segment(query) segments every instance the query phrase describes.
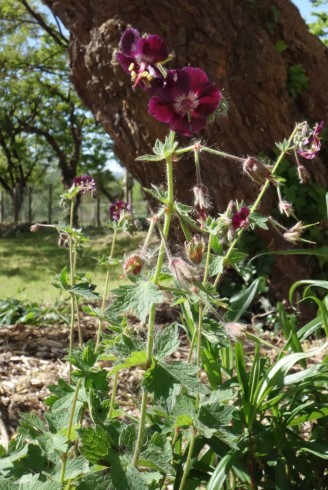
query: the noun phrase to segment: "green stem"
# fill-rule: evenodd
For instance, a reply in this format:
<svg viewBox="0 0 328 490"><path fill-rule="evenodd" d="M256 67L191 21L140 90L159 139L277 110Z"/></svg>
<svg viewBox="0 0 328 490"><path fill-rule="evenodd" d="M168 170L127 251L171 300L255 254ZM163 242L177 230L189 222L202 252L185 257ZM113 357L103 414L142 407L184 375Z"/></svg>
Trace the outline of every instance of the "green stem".
<svg viewBox="0 0 328 490"><path fill-rule="evenodd" d="M102 315L104 311L108 293L109 286L110 272L110 264L108 264L107 269L104 291L102 300L101 309L101 315ZM103 324L103 320L99 317L95 349L95 353L97 353L99 348L99 346L102 330ZM109 258L109 261L113 259L115 247L117 236L117 229L114 229L113 237L111 247Z"/></svg>
<svg viewBox="0 0 328 490"><path fill-rule="evenodd" d="M202 285L205 286L207 281L209 272L210 256L211 250L212 234L209 234L209 238L208 242L206 260L204 273ZM197 338L197 334L199 334L199 327L197 333L197 329L194 330L188 356L188 362L190 362L194 348L196 339ZM203 317L203 313L202 311L202 315Z"/></svg>
<svg viewBox="0 0 328 490"><path fill-rule="evenodd" d="M75 409L81 382L81 379L79 379L76 385L73 401L71 410L70 415L67 432L67 438L70 443L73 422ZM67 459L68 449L65 454L63 456L63 462L61 470L60 483L63 484L65 479L65 474L67 462Z"/></svg>
<svg viewBox="0 0 328 490"><path fill-rule="evenodd" d="M69 225L70 229L69 242L69 252L70 274L70 284L73 289L74 283L74 256L72 236L73 218L74 206L74 202L72 199L70 210L70 220ZM75 302L73 293L71 293L71 308L70 321L69 344L69 358L72 354L73 346L74 324L75 306ZM72 365L69 360L69 379L71 382Z"/></svg>
<svg viewBox="0 0 328 490"><path fill-rule="evenodd" d="M245 158L238 157L219 150L215 150L211 148L203 146L201 146L199 150L204 151L208 153L214 154L221 157L235 160L240 162L244 162L245 160Z"/></svg>
<svg viewBox="0 0 328 490"><path fill-rule="evenodd" d="M180 483L179 490L183 490L184 486L185 486L186 482L191 466L192 454L193 454L194 446L196 438L196 432L194 428L193 430L190 442L187 458L184 468L184 470L182 478Z"/></svg>
<svg viewBox="0 0 328 490"><path fill-rule="evenodd" d="M112 390L110 405L109 411L109 415L108 416L110 420L112 417L116 395L118 380L119 373L117 371L114 376Z"/></svg>
<svg viewBox="0 0 328 490"><path fill-rule="evenodd" d="M161 271L165 255L165 241L168 237L173 209L174 196L173 177L173 168L172 159L168 158L166 161L167 181L167 198L165 219L163 229L163 237L160 246L155 271L152 280L153 284L158 285ZM135 451L132 464L137 468L140 453L142 449L147 406L147 393L143 391L140 410L140 419ZM149 315L148 326L147 347L146 368L149 368L151 364L153 351L155 320L156 307L154 304L150 310Z"/></svg>

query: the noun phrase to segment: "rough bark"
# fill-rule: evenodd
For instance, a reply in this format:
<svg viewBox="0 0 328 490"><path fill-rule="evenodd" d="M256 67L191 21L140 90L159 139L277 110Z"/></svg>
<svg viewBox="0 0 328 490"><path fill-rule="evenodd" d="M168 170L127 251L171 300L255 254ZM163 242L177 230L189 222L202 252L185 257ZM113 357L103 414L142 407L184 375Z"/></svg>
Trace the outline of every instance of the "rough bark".
<svg viewBox="0 0 328 490"><path fill-rule="evenodd" d="M296 7L288 0L189 0L145 0L133 3L128 0L45 0L45 2L62 21L71 32L70 53L72 80L78 93L114 141L116 154L132 175L148 187L151 183L160 184L163 179L163 166L158 164L135 162L136 157L150 151L156 138L164 138L168 128L153 119L147 112L147 96L140 90L133 92L128 77L114 60L121 33L130 25L144 32L161 34L176 54L174 66L198 66L204 69L223 91L229 103L229 110L226 117L220 118L205 131L202 138L207 144L241 156L255 155L261 152L271 155L274 143L289 135L295 123L306 119L312 121L324 120L328 112L326 81L328 77L328 50L318 39L310 34ZM253 200L258 190L242 173L238 164L207 155L202 160L203 183L209 187L214 209L222 210L231 198ZM192 201L191 189L194 182L194 167L190 157L176 164L176 194L185 201ZM288 76L291 66L302 64L309 80L308 87L295 99L291 98L288 88ZM322 160L318 159L308 167L316 181L324 185L328 180L328 172ZM287 48L279 53L276 46L283 41Z"/></svg>

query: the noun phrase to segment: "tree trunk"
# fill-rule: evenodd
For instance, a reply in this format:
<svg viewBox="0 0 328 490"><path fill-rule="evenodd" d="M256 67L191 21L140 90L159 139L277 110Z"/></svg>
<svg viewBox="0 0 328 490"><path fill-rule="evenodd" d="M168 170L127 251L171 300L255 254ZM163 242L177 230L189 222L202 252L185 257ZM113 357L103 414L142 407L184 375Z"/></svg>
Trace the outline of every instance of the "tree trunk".
<svg viewBox="0 0 328 490"><path fill-rule="evenodd" d="M260 152L271 156L275 143L290 135L295 122L324 120L328 111L326 83L328 76L328 50L318 39L310 34L295 5L290 0L264 0L260 2L248 0L176 0L148 0L132 3L128 0L102 0L97 2L89 0L45 0L45 2L62 21L71 32L70 53L72 80L78 93L114 141L116 154L132 175L146 187L153 183L159 185L164 179L163 164L135 162L137 156L150 152L156 138L163 139L167 132L167 127L153 119L147 112L147 96L140 89L133 92L129 78L115 61L115 54L122 31L130 25L143 32L160 34L175 53L174 67L193 66L203 68L223 92L229 104L228 114L209 126L202 136L207 145L241 156L256 155ZM210 193L214 211L222 211L231 198L243 199L250 204L259 190L243 175L239 164L206 154L202 158L202 178ZM175 190L177 197L190 203L192 199L192 189L195 179L195 172L191 157L185 157L175 165ZM328 182L328 171L320 158L307 167L317 182L324 185ZM301 65L308 79L308 87L295 92L296 82L290 75L296 65ZM179 137L182 144L187 141Z"/></svg>
<svg viewBox="0 0 328 490"><path fill-rule="evenodd" d="M14 224L16 225L19 223L21 210L22 209L25 191L25 189L20 187L16 187L11 194L12 201L13 207L13 216Z"/></svg>

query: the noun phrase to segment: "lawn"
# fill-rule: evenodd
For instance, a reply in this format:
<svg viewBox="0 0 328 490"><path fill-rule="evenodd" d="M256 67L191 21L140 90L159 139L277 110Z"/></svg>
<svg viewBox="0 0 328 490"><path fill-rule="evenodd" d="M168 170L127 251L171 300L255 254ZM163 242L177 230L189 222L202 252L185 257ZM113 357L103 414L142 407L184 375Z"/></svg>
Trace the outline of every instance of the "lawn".
<svg viewBox="0 0 328 490"><path fill-rule="evenodd" d="M55 274L59 273L68 263L68 250L57 246L58 236L55 231L42 229L35 233L27 231L19 231L0 238L0 255L2 259L0 265L0 298L15 298L32 302L52 304L59 298L60 292L52 284ZM106 270L97 265L97 256L108 255L111 243L112 231L105 229L86 229L86 233L90 238L90 242L86 243L82 257L78 261L77 267L79 271L90 274L92 282L97 285L97 291L102 292L105 278ZM142 240L143 233L139 232L133 236L126 234L120 236L117 243L118 255L126 254L138 248L139 244ZM115 267L113 272L111 288L126 281L121 277L122 271L120 267Z"/></svg>

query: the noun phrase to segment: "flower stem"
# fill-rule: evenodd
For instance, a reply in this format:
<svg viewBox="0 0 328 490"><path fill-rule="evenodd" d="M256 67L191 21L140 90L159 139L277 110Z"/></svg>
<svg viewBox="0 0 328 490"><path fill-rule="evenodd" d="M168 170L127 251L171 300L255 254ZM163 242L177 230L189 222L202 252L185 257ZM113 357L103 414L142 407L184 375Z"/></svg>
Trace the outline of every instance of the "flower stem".
<svg viewBox="0 0 328 490"><path fill-rule="evenodd" d="M74 295L75 294L71 293L71 303L70 323L69 344L69 358L72 354L73 346L74 326L75 306L75 302ZM69 252L70 274L70 284L73 289L74 283L74 272L75 266L73 245L72 234L71 234L69 236ZM71 200L70 213L70 219L69 223L70 231L72 233L73 221L74 206L74 202L75 201ZM72 366L69 360L69 380L71 381Z"/></svg>
<svg viewBox="0 0 328 490"><path fill-rule="evenodd" d="M215 150L211 148L203 146L201 146L199 150L204 151L208 153L214 154L223 158L226 158L235 160L240 162L244 162L245 158L235 156L227 153L220 150Z"/></svg>
<svg viewBox="0 0 328 490"><path fill-rule="evenodd" d="M112 417L116 395L118 380L119 373L117 371L114 376L112 390L110 405L108 417L110 420Z"/></svg>
<svg viewBox="0 0 328 490"><path fill-rule="evenodd" d="M209 272L210 256L211 250L212 234L209 234L209 238L208 242L206 260L204 273L202 285L205 286L207 281ZM201 332L199 332L199 326L198 328L198 332L197 329L194 330L190 346L188 357L188 362L190 362L194 348L196 340L197 337L199 341L199 334L201 334ZM203 308L199 314L199 315L203 316ZM198 361L196 365L199 365ZM200 306L201 310L202 306Z"/></svg>
<svg viewBox="0 0 328 490"><path fill-rule="evenodd" d="M286 153L290 150L290 146L292 142L295 133L297 129L297 125L291 134L287 144L281 152L275 163L274 167L272 169L271 174L273 177L277 170L282 160ZM263 186L256 200L252 206L250 210L250 216L257 210L267 190L270 185L270 181L268 179ZM224 265L226 265L236 245L244 230L242 227L238 232L237 236L230 245L224 258ZM217 275L213 285L215 287L217 286L222 276L223 272L219 272Z"/></svg>
<svg viewBox="0 0 328 490"><path fill-rule="evenodd" d="M69 443L70 441L73 423L75 409L77 401L79 391L81 383L81 379L79 379L76 385L75 390L74 396L72 404L67 431L67 437ZM67 462L67 457L68 449L65 454L63 456L62 462L63 462L61 470L60 483L63 484L65 479L65 474Z"/></svg>
<svg viewBox="0 0 328 490"><path fill-rule="evenodd" d="M159 250L155 271L152 280L153 284L158 285L161 271L165 255L165 241L168 237L173 209L174 190L173 185L173 168L172 159L168 158L166 161L167 179L167 200L165 212L165 217L163 229L163 236ZM137 468L139 458L142 448L147 406L147 393L143 391L140 410L140 417L138 433L136 445L132 463ZM148 369L151 365L153 350L154 337L155 319L156 307L154 304L150 309L148 323L147 351L146 362L146 368Z"/></svg>
<svg viewBox="0 0 328 490"><path fill-rule="evenodd" d="M179 490L183 490L184 487L191 467L191 461L195 442L196 438L196 432L194 428L192 433L190 442L189 447L186 463L185 463L183 475L180 483Z"/></svg>
<svg viewBox="0 0 328 490"><path fill-rule="evenodd" d="M102 315L104 311L108 293L109 282L110 276L110 264L108 264L107 269L104 291L102 300L101 309L101 315ZM102 331L103 321L101 318L99 318L97 334L96 340L95 351L96 353L98 350ZM109 260L113 259L115 247L117 236L117 230L115 227L114 231L109 258Z"/></svg>

